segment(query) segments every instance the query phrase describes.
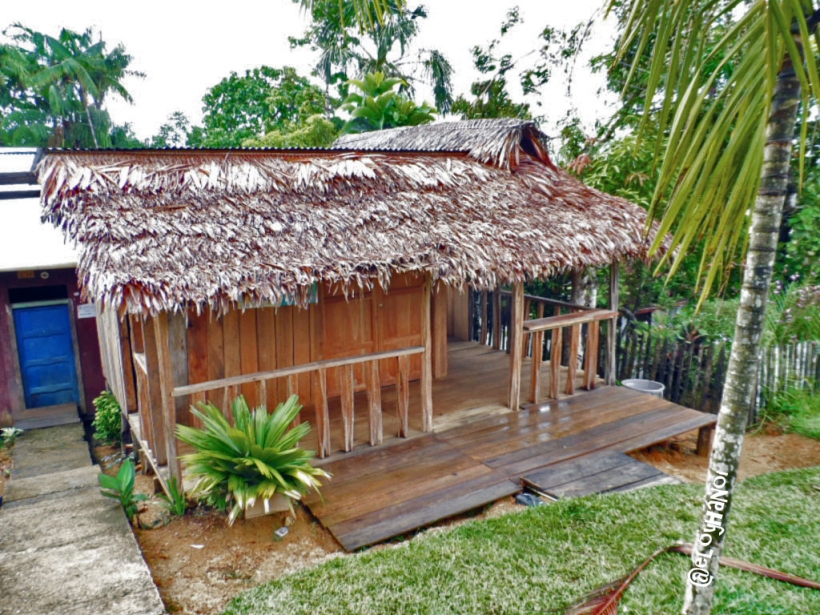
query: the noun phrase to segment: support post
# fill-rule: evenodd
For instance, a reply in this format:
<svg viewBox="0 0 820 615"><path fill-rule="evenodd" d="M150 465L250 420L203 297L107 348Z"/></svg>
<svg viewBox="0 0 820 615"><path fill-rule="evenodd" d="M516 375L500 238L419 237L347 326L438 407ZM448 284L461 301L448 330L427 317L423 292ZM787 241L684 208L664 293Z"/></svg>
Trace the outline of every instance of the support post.
<svg viewBox="0 0 820 615"><path fill-rule="evenodd" d="M314 400L317 440L317 454L319 458L326 458L330 453L330 430L327 395L327 371L324 367L318 370L315 382Z"/></svg>
<svg viewBox="0 0 820 615"><path fill-rule="evenodd" d="M180 462L177 452L175 432L176 424L176 412L175 401L170 394L174 387L170 351L168 317L166 312L160 312L153 320L157 349L157 362L162 402L163 432L164 432L168 467L172 476L182 483L182 474Z"/></svg>
<svg viewBox="0 0 820 615"><path fill-rule="evenodd" d="M493 312L492 345L495 350L499 350L501 346L502 321L501 316L501 287L496 287L493 292Z"/></svg>
<svg viewBox="0 0 820 615"><path fill-rule="evenodd" d="M607 340L606 385L615 385L617 382L617 365L616 360L618 315L617 315L609 321L607 329ZM619 263L615 261L610 265L609 288L609 309L616 312L619 310L619 290L620 274Z"/></svg>
<svg viewBox="0 0 820 615"><path fill-rule="evenodd" d="M433 431L433 413L432 382L433 378L432 355L433 350L432 345L431 323L430 318L431 310L432 280L430 274L426 274L423 286L421 310L421 331L422 343L425 349L422 355L421 378L421 396L422 430L429 433ZM484 293L484 306L486 309L486 293Z"/></svg>
<svg viewBox="0 0 820 615"><path fill-rule="evenodd" d="M524 303L524 283L515 283L512 288L511 297L512 302L511 306L510 339L510 357L509 406L513 410L518 410L520 405L521 374L523 337Z"/></svg>

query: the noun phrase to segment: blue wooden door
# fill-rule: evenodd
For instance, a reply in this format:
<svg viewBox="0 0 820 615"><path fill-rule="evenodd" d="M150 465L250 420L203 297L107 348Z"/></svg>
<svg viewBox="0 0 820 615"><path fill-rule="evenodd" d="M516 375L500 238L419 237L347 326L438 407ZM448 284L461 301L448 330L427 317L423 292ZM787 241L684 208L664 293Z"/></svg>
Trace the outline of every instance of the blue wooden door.
<svg viewBox="0 0 820 615"><path fill-rule="evenodd" d="M13 311L17 345L26 405L28 409L79 402L79 392L73 340L68 303L27 306L13 306Z"/></svg>

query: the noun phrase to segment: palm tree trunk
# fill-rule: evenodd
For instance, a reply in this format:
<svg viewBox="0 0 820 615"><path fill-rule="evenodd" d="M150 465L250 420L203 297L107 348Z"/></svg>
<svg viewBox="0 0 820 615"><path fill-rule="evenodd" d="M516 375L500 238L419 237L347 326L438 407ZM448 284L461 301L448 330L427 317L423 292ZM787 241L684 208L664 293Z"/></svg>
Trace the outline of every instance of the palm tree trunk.
<svg viewBox="0 0 820 615"><path fill-rule="evenodd" d="M705 498L692 567L688 577L683 610L684 615L708 615L711 610L720 555L723 549L728 518L753 391L766 308L779 234L780 221L788 186L792 146L800 97L800 84L791 61L787 55L777 79L766 129L766 140L760 190L755 201L736 328L708 471Z"/></svg>

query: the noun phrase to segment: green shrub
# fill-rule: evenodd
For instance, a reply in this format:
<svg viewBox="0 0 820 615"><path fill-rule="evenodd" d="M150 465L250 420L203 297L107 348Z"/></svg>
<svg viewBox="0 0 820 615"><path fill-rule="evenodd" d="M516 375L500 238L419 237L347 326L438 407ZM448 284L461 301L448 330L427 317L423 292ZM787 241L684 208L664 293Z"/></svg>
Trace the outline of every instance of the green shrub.
<svg viewBox="0 0 820 615"><path fill-rule="evenodd" d="M96 410L96 414L93 423L95 430L94 437L98 440L111 443L119 443L121 439L122 421L121 410L118 402L115 396L109 391L105 391L92 401Z"/></svg>
<svg viewBox="0 0 820 615"><path fill-rule="evenodd" d="M229 525L244 510L252 506L258 498L272 498L277 492L298 500L303 493L320 486L318 477L330 477L325 471L311 466L309 462L316 453L298 448L297 443L309 433L310 426L307 422L288 429L301 408L295 394L269 414L263 405L251 411L243 395L238 397L232 403L233 427L218 408L209 403L199 404L199 409L191 408L205 427L198 429L181 425L177 427L177 438L195 448L197 452L182 457L191 476L199 478L193 493L209 503L224 507L230 504Z"/></svg>
<svg viewBox="0 0 820 615"><path fill-rule="evenodd" d="M761 410L761 420L777 423L785 430L816 439L820 439L820 395L814 394L811 387L807 389L793 387L772 396Z"/></svg>
<svg viewBox="0 0 820 615"><path fill-rule="evenodd" d="M135 483L135 468L133 463L130 459L126 459L121 466L117 476L115 477L104 474L99 474L98 478L102 494L107 497L117 500L123 508L128 518L132 523L139 510L138 506L140 501L145 501L148 497L144 494L134 493Z"/></svg>
<svg viewBox="0 0 820 615"><path fill-rule="evenodd" d="M188 506L186 494L176 477L171 477L167 483L169 494L162 493L158 496L166 510L173 515L180 516L184 515Z"/></svg>

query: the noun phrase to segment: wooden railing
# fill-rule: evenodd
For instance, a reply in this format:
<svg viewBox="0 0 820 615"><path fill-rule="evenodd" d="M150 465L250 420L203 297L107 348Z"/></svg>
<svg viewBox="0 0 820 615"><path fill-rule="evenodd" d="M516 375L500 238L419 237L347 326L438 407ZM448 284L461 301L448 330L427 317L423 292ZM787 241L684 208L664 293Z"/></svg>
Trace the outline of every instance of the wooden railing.
<svg viewBox="0 0 820 615"><path fill-rule="evenodd" d="M354 401L354 365L365 364L371 446L381 444L383 440L383 425L379 361L395 359L397 363L396 390L399 425L397 436L406 437L409 430L409 400L410 356L425 353L425 346L415 346L406 348L314 362L280 369L237 376L177 387L170 392L172 397L191 396L191 403L204 402L209 392L221 390L223 412L228 412L229 400L235 397L238 387L244 384L257 383L259 399L267 399L267 381L286 378L288 397L298 391L298 375L316 372L316 384L314 392L318 456L322 458L330 454L331 447L327 389L327 369L336 368L340 369L341 405L343 427L344 451L351 451L354 445L355 422Z"/></svg>
<svg viewBox="0 0 820 615"><path fill-rule="evenodd" d="M541 385L541 370L544 354L545 331L552 331L550 354L550 379L548 396L555 399L559 397L560 387L561 355L563 346L562 339L564 328L571 328L565 388L564 393L569 394L575 393L575 379L578 366L579 345L581 337L581 325L588 324L588 330L584 366L583 387L590 390L595 388L595 379L597 375L600 338L600 322L604 320L612 322L617 316L617 311L587 308L582 311L550 317L523 321L523 331L532 336L532 349L530 402L537 403L540 397Z"/></svg>

